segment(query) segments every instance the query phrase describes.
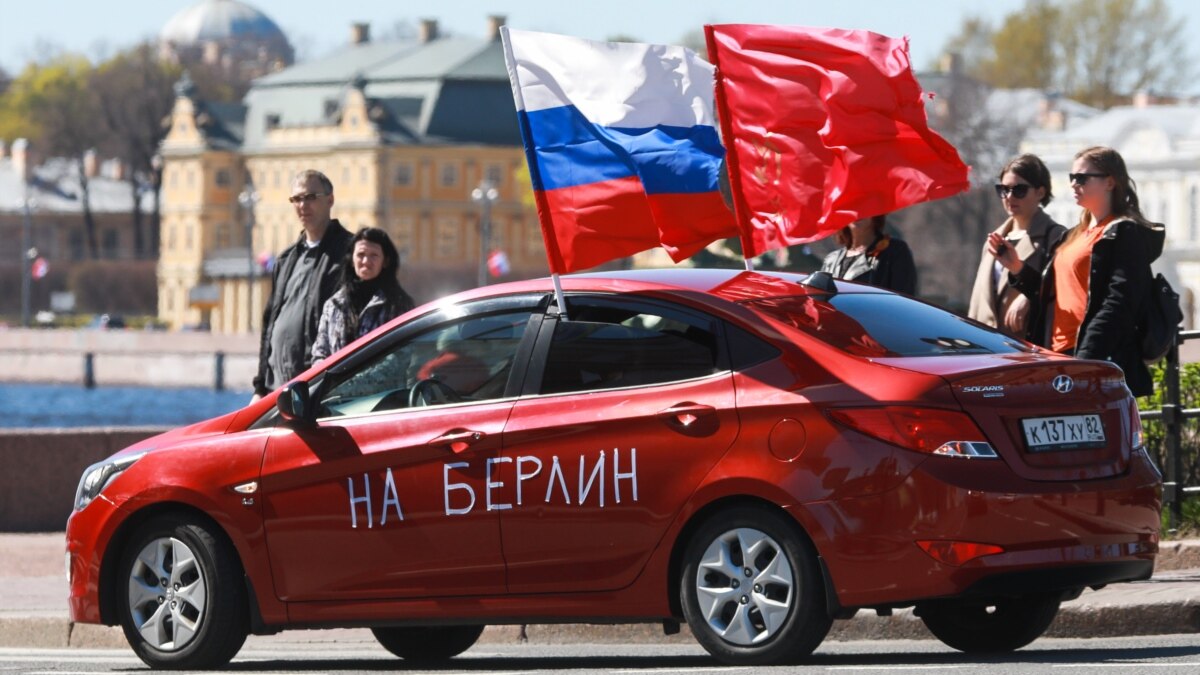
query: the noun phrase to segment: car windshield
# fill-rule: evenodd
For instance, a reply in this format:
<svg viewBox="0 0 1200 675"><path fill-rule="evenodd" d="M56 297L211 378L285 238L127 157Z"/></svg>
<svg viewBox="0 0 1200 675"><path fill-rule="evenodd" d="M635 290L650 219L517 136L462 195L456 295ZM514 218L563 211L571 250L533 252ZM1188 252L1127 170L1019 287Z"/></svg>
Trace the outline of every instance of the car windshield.
<svg viewBox="0 0 1200 675"><path fill-rule="evenodd" d="M798 329L848 353L866 357L905 357L1025 352L1032 350L1029 345L939 308L899 295L879 293L843 293L769 298L744 302L747 306L775 320Z"/></svg>

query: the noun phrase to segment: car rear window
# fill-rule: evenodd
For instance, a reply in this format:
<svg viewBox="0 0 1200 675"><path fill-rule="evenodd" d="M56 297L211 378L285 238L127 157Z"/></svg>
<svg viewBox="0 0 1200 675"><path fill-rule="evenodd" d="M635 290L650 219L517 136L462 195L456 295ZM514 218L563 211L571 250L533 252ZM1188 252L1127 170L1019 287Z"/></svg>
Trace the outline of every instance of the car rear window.
<svg viewBox="0 0 1200 675"><path fill-rule="evenodd" d="M747 301L746 305L775 320L798 329L843 351L865 357L908 357L971 354L1008 353L1031 351L1029 345L939 308L899 295L879 293L844 293L769 298Z"/></svg>

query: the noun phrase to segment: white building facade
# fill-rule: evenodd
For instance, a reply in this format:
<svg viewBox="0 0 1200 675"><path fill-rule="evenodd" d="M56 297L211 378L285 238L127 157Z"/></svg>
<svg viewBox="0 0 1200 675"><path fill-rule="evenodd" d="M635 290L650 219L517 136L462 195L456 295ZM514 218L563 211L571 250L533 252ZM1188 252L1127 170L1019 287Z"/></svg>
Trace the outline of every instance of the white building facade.
<svg viewBox="0 0 1200 675"><path fill-rule="evenodd" d="M1149 220L1166 224L1166 242L1163 254L1154 264L1155 271L1163 273L1180 294L1185 318L1185 329L1197 326L1197 296L1200 292L1200 104L1153 105L1142 97L1134 105L1117 107L1060 131L1032 130L1022 144L1022 151L1039 155L1050 170L1055 198L1045 210L1057 221L1069 227L1078 222L1080 209L1074 202L1067 176L1076 153L1090 146L1109 146L1121 154L1134 181L1143 213Z"/></svg>

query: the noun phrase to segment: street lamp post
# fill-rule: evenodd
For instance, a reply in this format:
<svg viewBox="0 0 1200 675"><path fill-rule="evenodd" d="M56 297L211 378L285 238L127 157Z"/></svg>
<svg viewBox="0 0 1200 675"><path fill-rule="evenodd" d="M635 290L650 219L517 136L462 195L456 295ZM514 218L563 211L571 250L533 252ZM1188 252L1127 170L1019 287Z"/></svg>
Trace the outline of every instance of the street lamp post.
<svg viewBox="0 0 1200 675"><path fill-rule="evenodd" d="M248 255L247 259L248 265L248 293L247 297L248 317L248 332L254 333L255 302L256 280L257 272L253 246L253 231L255 224L255 207L261 198L252 185L247 185L238 196L238 201L246 214L246 239Z"/></svg>
<svg viewBox="0 0 1200 675"><path fill-rule="evenodd" d="M20 249L22 277L21 297L22 309L22 326L27 328L31 326L31 313L32 267L38 253L32 242L32 210L36 201L30 193L28 182L25 183L24 208L22 235L22 244Z"/></svg>
<svg viewBox="0 0 1200 675"><path fill-rule="evenodd" d="M484 180L471 192L471 200L481 205L481 215L479 224L480 236L480 255L477 282L477 286L485 286L488 281L488 257L491 244L491 205L499 198L499 193L490 180Z"/></svg>

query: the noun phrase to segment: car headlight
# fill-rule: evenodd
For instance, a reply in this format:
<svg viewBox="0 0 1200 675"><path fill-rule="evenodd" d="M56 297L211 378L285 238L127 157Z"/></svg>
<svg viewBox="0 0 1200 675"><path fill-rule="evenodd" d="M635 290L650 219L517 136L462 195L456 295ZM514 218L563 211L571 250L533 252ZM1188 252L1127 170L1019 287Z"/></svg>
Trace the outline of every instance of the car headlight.
<svg viewBox="0 0 1200 675"><path fill-rule="evenodd" d="M109 459L89 466L83 473L77 488L74 504L74 509L78 511L83 509L105 489L109 482L145 455L145 453L132 454L115 459Z"/></svg>

